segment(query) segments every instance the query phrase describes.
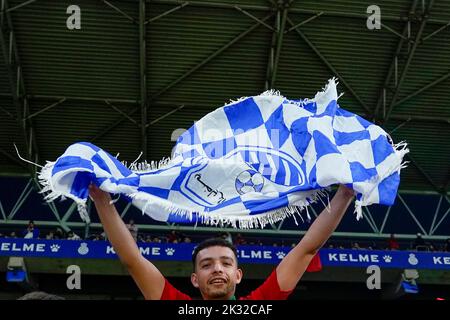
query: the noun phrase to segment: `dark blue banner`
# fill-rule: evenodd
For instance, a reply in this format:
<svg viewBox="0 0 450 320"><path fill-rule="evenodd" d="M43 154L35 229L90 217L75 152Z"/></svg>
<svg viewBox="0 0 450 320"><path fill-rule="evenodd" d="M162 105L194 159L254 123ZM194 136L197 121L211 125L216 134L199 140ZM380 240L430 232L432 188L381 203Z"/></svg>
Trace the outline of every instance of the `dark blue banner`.
<svg viewBox="0 0 450 320"><path fill-rule="evenodd" d="M428 252L395 251L358 250L323 249L320 252L321 261L323 266L364 267L375 265L386 268L446 269L450 269L450 254L446 253ZM79 258L102 259L118 259L110 242L102 241L41 240L29 239L0 238L0 256L44 257L49 258ZM195 244L145 243L137 243L142 255L150 260L183 261L190 261ZM287 255L291 248L287 247L255 246L238 246L238 254L240 263L277 264Z"/></svg>
<svg viewBox="0 0 450 320"><path fill-rule="evenodd" d="M390 251L368 250L352 250L330 249L322 249L320 252L321 261L324 266L338 266L361 267L366 267L370 265L377 265L384 268L398 268L421 269L450 269L450 254L441 252L427 252L405 251Z"/></svg>

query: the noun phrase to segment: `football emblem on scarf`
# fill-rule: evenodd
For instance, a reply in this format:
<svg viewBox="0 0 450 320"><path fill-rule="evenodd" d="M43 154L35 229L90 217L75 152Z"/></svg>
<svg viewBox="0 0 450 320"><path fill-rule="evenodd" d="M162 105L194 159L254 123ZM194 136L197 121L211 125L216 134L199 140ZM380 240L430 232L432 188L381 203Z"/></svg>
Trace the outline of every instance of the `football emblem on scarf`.
<svg viewBox="0 0 450 320"><path fill-rule="evenodd" d="M264 179L262 175L258 172L254 170L250 169L240 173L236 179L235 184L236 189L238 193L242 195L251 192L261 192L264 185Z"/></svg>

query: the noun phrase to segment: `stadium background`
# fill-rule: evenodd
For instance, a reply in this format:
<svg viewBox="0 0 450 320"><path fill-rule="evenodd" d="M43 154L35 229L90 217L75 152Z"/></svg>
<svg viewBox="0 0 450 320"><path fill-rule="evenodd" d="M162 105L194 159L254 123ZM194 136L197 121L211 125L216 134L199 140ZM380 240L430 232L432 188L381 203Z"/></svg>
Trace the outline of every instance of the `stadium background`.
<svg viewBox="0 0 450 320"><path fill-rule="evenodd" d="M340 105L382 126L396 142L406 140L410 148L408 169L403 169L399 195L393 207L370 206L364 213L364 220L357 222L352 212L348 212L331 241L334 246L350 248L357 241L362 247L383 248L390 233L395 233L403 249L410 249L417 233L421 233L427 242L427 250L444 250L444 240L450 237L450 107L448 103L450 96L450 3L442 0L422 1L392 0L375 3L367 1L278 1L272 0L216 1L134 0L88 1L2 0L0 11L0 226L3 235L24 229L31 218L44 235L59 226L64 232L71 230L83 237L102 232L94 209L91 214L93 223L87 226L82 223L71 200L45 204L35 179L36 168L19 160L13 146L15 142L22 156L40 164L54 160L74 141L90 141L115 154L120 153L119 160L133 162L142 150L142 159L159 160L170 155L177 136L203 116L231 99L258 94L273 87L289 98L311 97L333 76L339 77ZM26 258L27 270L41 289L73 298L139 299L140 295L131 279L117 261ZM296 242L310 224L289 219L261 230L246 231L173 225L153 221L120 200L117 205L125 221L134 219L141 233L165 237L172 229L188 234L194 239L229 231L234 237L238 231L250 241L281 245ZM294 299L336 298L393 298L384 290L367 290L365 269L326 267L320 273L306 274L294 295ZM433 298L449 292L450 276L448 270L419 270L419 295L400 295L396 298ZM157 262L165 274L183 290L193 292L186 276L191 272L190 263ZM13 299L26 292L27 287L5 281L8 257L0 257L0 298ZM238 292L244 293L256 287L268 273L272 266L252 264ZM81 265L83 271L83 290L76 292L67 290L65 268L72 263ZM381 9L381 29L370 30L367 26L367 7L374 3ZM81 11L81 29L68 30L66 21L72 14L65 12L70 5L77 5ZM396 285L402 269L383 269L384 288ZM321 212L323 205L314 205L314 215Z"/></svg>

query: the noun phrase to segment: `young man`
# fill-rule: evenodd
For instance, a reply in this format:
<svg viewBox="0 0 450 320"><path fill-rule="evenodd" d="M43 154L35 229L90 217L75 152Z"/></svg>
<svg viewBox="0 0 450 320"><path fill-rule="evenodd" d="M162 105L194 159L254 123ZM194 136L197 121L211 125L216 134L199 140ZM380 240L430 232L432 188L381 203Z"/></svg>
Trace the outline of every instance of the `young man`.
<svg viewBox="0 0 450 320"><path fill-rule="evenodd" d="M280 263L263 284L248 296L241 299L263 300L286 299L296 286L314 256L331 235L338 225L353 198L353 191L341 185L330 203L330 213L326 209L319 215L301 240ZM173 287L153 264L142 256L133 238L111 201L110 195L91 184L90 189L90 195L94 202L101 221L110 241L123 264L125 265L145 298L154 300L163 299L182 300L191 298ZM199 290L204 300L220 300L233 299L236 285L240 283L242 278L242 270L238 268L236 252L233 246L222 242L206 242L196 248L193 255L194 271L191 276L191 283Z"/></svg>
<svg viewBox="0 0 450 320"><path fill-rule="evenodd" d="M229 241L222 238L213 238L201 242L194 250L192 258L194 271L191 275L191 281L194 286L199 289L204 300L236 300L234 294L236 289L236 285L240 283L242 278L242 270L238 268L237 250ZM239 298L239 300L277 300L286 299L293 290L284 291L280 289L275 272L274 270L264 283L248 296ZM165 284L164 289L161 295L161 300L191 300L192 298L176 289L165 279Z"/></svg>

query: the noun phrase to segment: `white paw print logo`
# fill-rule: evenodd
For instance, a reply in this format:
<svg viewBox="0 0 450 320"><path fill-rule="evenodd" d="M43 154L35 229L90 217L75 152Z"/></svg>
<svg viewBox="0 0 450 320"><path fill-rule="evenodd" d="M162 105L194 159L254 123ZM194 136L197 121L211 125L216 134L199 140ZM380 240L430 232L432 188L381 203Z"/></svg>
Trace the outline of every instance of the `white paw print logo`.
<svg viewBox="0 0 450 320"><path fill-rule="evenodd" d="M89 248L87 247L87 243L83 243L85 242L81 243L79 248L78 249L78 253L81 255L85 255L89 252Z"/></svg>
<svg viewBox="0 0 450 320"><path fill-rule="evenodd" d="M167 248L166 250L165 248L165 251L168 256L172 256L174 254L175 250L176 249L171 248Z"/></svg>
<svg viewBox="0 0 450 320"><path fill-rule="evenodd" d="M413 253L409 254L409 258L408 260L409 264L413 265L417 265L419 261L418 260L416 256L414 255L416 254L411 254Z"/></svg>
<svg viewBox="0 0 450 320"><path fill-rule="evenodd" d="M387 263L390 263L392 261L392 257L388 255L384 255L386 256L383 256L383 260Z"/></svg>
<svg viewBox="0 0 450 320"><path fill-rule="evenodd" d="M280 251L276 253L276 256L279 258L277 259L282 259L287 255L283 252Z"/></svg>
<svg viewBox="0 0 450 320"><path fill-rule="evenodd" d="M60 246L56 244L54 244L50 246L51 251L54 252L58 252L60 248Z"/></svg>

